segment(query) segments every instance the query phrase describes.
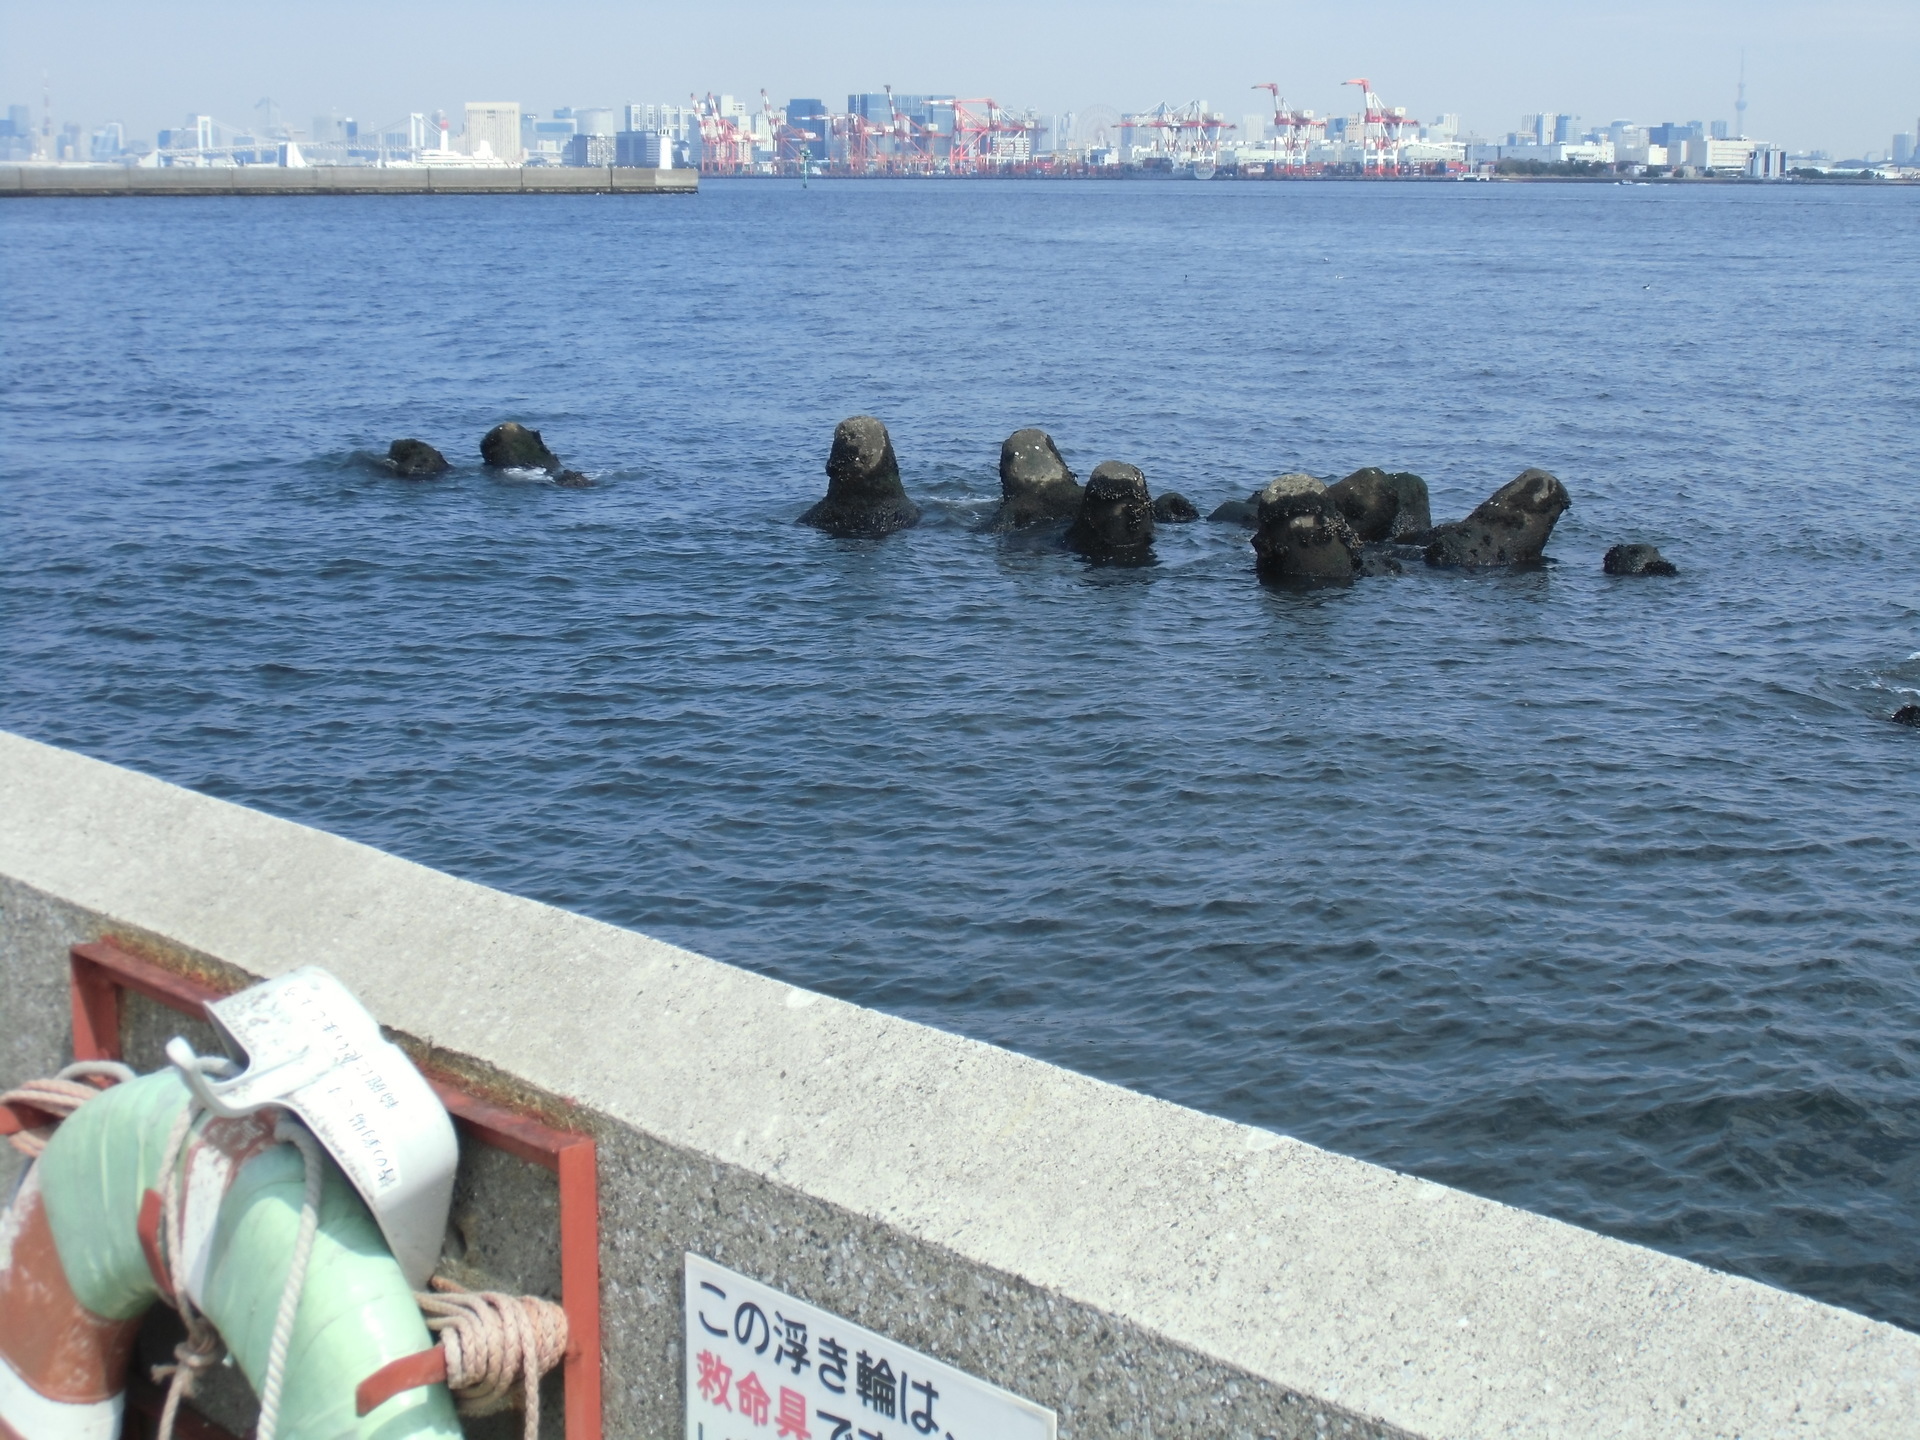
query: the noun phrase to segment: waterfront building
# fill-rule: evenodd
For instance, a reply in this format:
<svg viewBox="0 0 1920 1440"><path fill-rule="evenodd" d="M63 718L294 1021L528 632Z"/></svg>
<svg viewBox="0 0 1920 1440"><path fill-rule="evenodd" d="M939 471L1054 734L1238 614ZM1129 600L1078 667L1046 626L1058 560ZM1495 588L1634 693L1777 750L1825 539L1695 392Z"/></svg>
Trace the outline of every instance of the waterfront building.
<svg viewBox="0 0 1920 1440"><path fill-rule="evenodd" d="M518 164L524 156L521 138L520 105L516 102L466 102L465 107L465 129L467 153L479 157L484 145L486 154L497 160Z"/></svg>
<svg viewBox="0 0 1920 1440"><path fill-rule="evenodd" d="M1695 142L1689 146L1689 161L1708 171L1747 172L1755 154L1761 148L1760 143L1743 137L1735 139L1723 138L1710 138L1703 142Z"/></svg>
<svg viewBox="0 0 1920 1440"><path fill-rule="evenodd" d="M565 152L565 163L570 166L608 167L618 163L618 135L612 134L578 133L570 139Z"/></svg>
<svg viewBox="0 0 1920 1440"><path fill-rule="evenodd" d="M613 165L624 167L664 169L680 168L675 153L676 142L669 132L658 130L626 130L613 135ZM600 137L581 137L587 140Z"/></svg>
<svg viewBox="0 0 1920 1440"><path fill-rule="evenodd" d="M537 163L560 162L568 152L572 140L577 133L577 125L571 111L562 108L545 120L530 112L522 115L520 123L522 159Z"/></svg>

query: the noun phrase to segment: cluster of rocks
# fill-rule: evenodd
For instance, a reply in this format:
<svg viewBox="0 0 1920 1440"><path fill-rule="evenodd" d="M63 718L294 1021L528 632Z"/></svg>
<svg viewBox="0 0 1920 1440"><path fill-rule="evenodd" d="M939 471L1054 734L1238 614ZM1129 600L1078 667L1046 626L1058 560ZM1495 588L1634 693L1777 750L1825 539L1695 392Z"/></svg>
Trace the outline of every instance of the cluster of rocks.
<svg viewBox="0 0 1920 1440"><path fill-rule="evenodd" d="M1359 576L1401 573L1403 560L1419 559L1434 567L1509 567L1539 563L1557 520L1573 503L1561 481L1544 470L1530 469L1503 486L1464 519L1435 526L1426 483L1417 475L1368 467L1330 485L1301 472L1282 475L1242 501L1228 501L1206 518L1250 527L1258 572L1268 580L1318 583L1347 581ZM1002 444L999 465L1003 499L986 526L995 532L1059 525L1064 545L1095 560L1136 564L1150 559L1156 526L1198 520L1197 507L1176 491L1154 497L1140 468L1113 459L1099 463L1082 486L1044 429L1016 430ZM901 485L898 462L885 425L873 416L855 416L837 426L827 467L828 495L799 518L800 522L843 536L878 536L916 524L921 515ZM1607 552L1603 568L1613 575L1674 575L1678 571L1650 545L1619 545Z"/></svg>
<svg viewBox="0 0 1920 1440"><path fill-rule="evenodd" d="M513 422L505 422L488 431L479 444L483 464L497 470L515 469L541 471L550 476L556 485L571 488L588 488L593 482L579 471L566 468L544 442L540 432ZM444 455L429 443L411 437L392 441L386 458L389 466L400 478L430 478L447 472L452 468Z"/></svg>

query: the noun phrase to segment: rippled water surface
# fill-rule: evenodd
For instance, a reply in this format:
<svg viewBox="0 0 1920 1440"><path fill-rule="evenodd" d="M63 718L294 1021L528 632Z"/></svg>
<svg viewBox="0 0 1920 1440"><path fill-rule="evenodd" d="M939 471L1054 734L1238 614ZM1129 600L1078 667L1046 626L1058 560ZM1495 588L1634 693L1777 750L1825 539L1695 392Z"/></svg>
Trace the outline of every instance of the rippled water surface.
<svg viewBox="0 0 1920 1440"><path fill-rule="evenodd" d="M1920 388L1919 191L1740 187L712 183L701 196L25 201L0 206L6 321L0 328L0 723L804 984L1917 1327L1920 1322L1920 736L1884 718L1920 690L1920 527L1914 421ZM1243 530L1206 524L1164 530L1152 569L1094 569L1052 548L975 533L997 493L997 443L1021 424L1047 426L1077 471L1120 457L1208 509L1283 470L1415 469L1451 518L1529 464L1553 469L1576 498L1538 572L1418 573L1305 595L1261 588ZM833 423L861 410L886 418L926 523L881 542L834 541L790 523L818 493ZM572 491L479 470L478 435L509 416L534 425L598 486ZM360 456L403 434L438 443L458 468L438 483L398 482ZM1605 579L1600 552L1623 539L1655 541L1683 570L1677 581Z"/></svg>

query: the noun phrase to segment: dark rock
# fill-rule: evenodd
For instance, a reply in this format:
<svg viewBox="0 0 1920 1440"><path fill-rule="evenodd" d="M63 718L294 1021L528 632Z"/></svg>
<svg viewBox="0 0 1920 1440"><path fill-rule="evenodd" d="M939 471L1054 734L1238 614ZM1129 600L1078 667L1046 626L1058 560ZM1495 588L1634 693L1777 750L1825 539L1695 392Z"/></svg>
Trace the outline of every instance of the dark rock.
<svg viewBox="0 0 1920 1440"><path fill-rule="evenodd" d="M1365 546L1357 572L1360 576L1375 577L1401 575L1405 572L1400 560L1384 546Z"/></svg>
<svg viewBox="0 0 1920 1440"><path fill-rule="evenodd" d="M562 469L554 477L554 483L561 488L591 488L594 482L583 473L572 469Z"/></svg>
<svg viewBox="0 0 1920 1440"><path fill-rule="evenodd" d="M1209 522L1236 524L1249 528L1257 528L1259 491L1255 491L1247 500L1224 502L1206 517Z"/></svg>
<svg viewBox="0 0 1920 1440"><path fill-rule="evenodd" d="M841 536L875 536L914 526L920 518L920 511L906 495L900 479L898 464L886 427L877 418L862 415L843 420L836 428L826 469L829 481L827 495L798 518L799 522Z"/></svg>
<svg viewBox="0 0 1920 1440"><path fill-rule="evenodd" d="M1297 472L1276 477L1260 494L1258 529L1252 540L1261 577L1270 580L1321 582L1350 580L1361 570L1362 546L1321 480Z"/></svg>
<svg viewBox="0 0 1920 1440"><path fill-rule="evenodd" d="M1611 547L1603 557L1603 569L1606 574L1620 576L1658 575L1671 576L1678 574L1677 567L1662 556L1656 547L1644 544L1624 544Z"/></svg>
<svg viewBox="0 0 1920 1440"><path fill-rule="evenodd" d="M1387 472L1375 467L1367 467L1354 472L1328 488L1328 494L1357 536L1364 542L1395 540L1431 529L1432 525L1428 490L1423 478L1409 472Z"/></svg>
<svg viewBox="0 0 1920 1440"><path fill-rule="evenodd" d="M1047 432L1033 427L1016 431L1003 442L998 466L1004 498L988 528L1003 530L1041 523L1071 520L1080 508L1083 490Z"/></svg>
<svg viewBox="0 0 1920 1440"><path fill-rule="evenodd" d="M420 440L408 438L392 441L387 457L396 474L404 478L414 478L445 473L451 468L444 456L434 447Z"/></svg>
<svg viewBox="0 0 1920 1440"><path fill-rule="evenodd" d="M1197 508L1183 495L1177 492L1167 492L1154 498L1151 506L1156 523L1167 524L1191 523L1199 519Z"/></svg>
<svg viewBox="0 0 1920 1440"><path fill-rule="evenodd" d="M1920 728L1920 704L1909 703L1896 710L1890 718L1895 723Z"/></svg>
<svg viewBox="0 0 1920 1440"><path fill-rule="evenodd" d="M529 429L513 421L494 426L479 443L483 462L490 467L500 469L518 468L557 472L562 468L560 460L544 444L540 432Z"/></svg>
<svg viewBox="0 0 1920 1440"><path fill-rule="evenodd" d="M1488 498L1464 520L1434 527L1426 536L1425 562L1431 566L1487 567L1538 562L1559 516L1572 505L1566 489L1557 478L1541 469L1528 469Z"/></svg>
<svg viewBox="0 0 1920 1440"><path fill-rule="evenodd" d="M1066 537L1069 547L1093 558L1117 560L1144 559L1150 551L1155 532L1153 506L1144 475L1136 467L1118 461L1104 461L1094 469L1085 488L1081 504Z"/></svg>

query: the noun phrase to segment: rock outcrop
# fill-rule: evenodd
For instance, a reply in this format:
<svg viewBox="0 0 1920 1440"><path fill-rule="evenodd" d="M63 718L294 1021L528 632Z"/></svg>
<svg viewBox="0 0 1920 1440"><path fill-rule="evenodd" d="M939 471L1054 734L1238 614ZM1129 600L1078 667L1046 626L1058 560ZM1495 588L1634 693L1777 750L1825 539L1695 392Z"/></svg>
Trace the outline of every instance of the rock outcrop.
<svg viewBox="0 0 1920 1440"><path fill-rule="evenodd" d="M1310 475L1291 473L1276 478L1259 493L1258 528L1252 540L1260 576L1266 580L1317 582L1349 581L1362 569L1362 545L1323 483Z"/></svg>
<svg viewBox="0 0 1920 1440"><path fill-rule="evenodd" d="M1572 503L1563 483L1545 470L1528 469L1488 498L1463 521L1438 526L1426 533L1425 563L1437 567L1483 567L1537 563L1559 517Z"/></svg>
<svg viewBox="0 0 1920 1440"><path fill-rule="evenodd" d="M1093 559L1120 561L1140 561L1149 557L1155 531L1152 501L1143 473L1131 464L1107 460L1096 466L1089 478L1077 513L1066 535L1069 547Z"/></svg>
<svg viewBox="0 0 1920 1440"><path fill-rule="evenodd" d="M1003 443L998 467L1004 497L988 528L1003 530L1051 522L1070 521L1078 512L1084 491L1047 432L1033 427L1014 432Z"/></svg>
<svg viewBox="0 0 1920 1440"><path fill-rule="evenodd" d="M1603 557L1604 574L1619 576L1637 576L1648 575L1669 576L1678 575L1677 567L1662 556L1655 546L1643 544L1622 544L1611 547Z"/></svg>
<svg viewBox="0 0 1920 1440"><path fill-rule="evenodd" d="M539 431L530 429L515 422L506 422L496 426L483 437L480 443L481 457L487 466L498 469L530 469L554 473L563 469L560 460L545 444Z"/></svg>
<svg viewBox="0 0 1920 1440"><path fill-rule="evenodd" d="M843 420L836 428L826 468L829 483L826 496L800 516L798 522L841 536L879 536L916 525L921 511L905 494L895 453L885 425L875 417L862 415Z"/></svg>
<svg viewBox="0 0 1920 1440"><path fill-rule="evenodd" d="M1432 528L1429 494L1423 478L1409 472L1386 472L1374 466L1359 469L1328 488L1328 494L1361 542L1389 541L1423 533Z"/></svg>
<svg viewBox="0 0 1920 1440"><path fill-rule="evenodd" d="M1190 500L1178 492L1166 492L1153 499L1152 510L1156 522L1160 524L1182 524L1199 520L1199 512Z"/></svg>
<svg viewBox="0 0 1920 1440"><path fill-rule="evenodd" d="M563 469L553 476L554 485L563 488L592 488L594 482L586 475L579 471L570 469Z"/></svg>
<svg viewBox="0 0 1920 1440"><path fill-rule="evenodd" d="M435 447L417 439L408 438L396 440L390 445L387 460L397 475L404 478L419 478L445 473L451 469L448 461Z"/></svg>
<svg viewBox="0 0 1920 1440"><path fill-rule="evenodd" d="M1238 524L1248 528L1255 528L1258 524L1258 508L1261 491L1256 489L1246 500L1226 501L1207 515L1207 521L1215 523Z"/></svg>
<svg viewBox="0 0 1920 1440"><path fill-rule="evenodd" d="M1895 723L1920 729L1920 704L1909 703L1896 710L1890 718Z"/></svg>

